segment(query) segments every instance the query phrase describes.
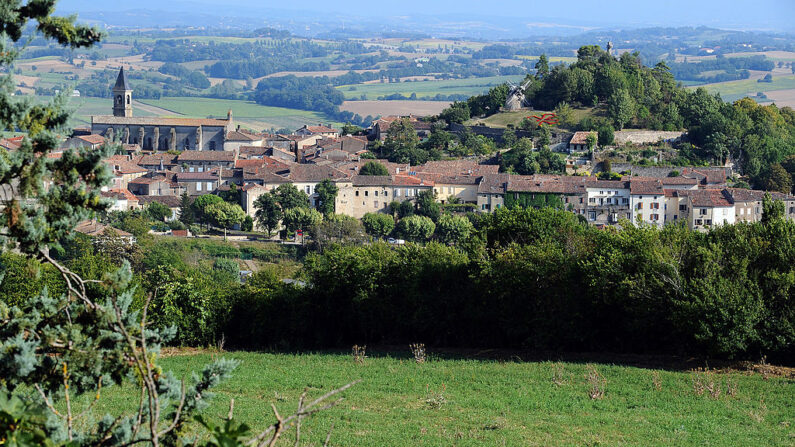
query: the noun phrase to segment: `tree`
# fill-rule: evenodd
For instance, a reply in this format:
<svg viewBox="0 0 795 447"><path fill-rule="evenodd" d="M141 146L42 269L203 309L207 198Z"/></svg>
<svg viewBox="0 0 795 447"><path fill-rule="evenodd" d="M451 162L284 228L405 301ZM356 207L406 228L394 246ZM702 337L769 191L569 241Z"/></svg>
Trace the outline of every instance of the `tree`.
<svg viewBox="0 0 795 447"><path fill-rule="evenodd" d="M309 208L310 205L309 198L303 191L299 191L292 183L285 183L276 188L273 192L274 198L281 208L282 212L284 212L289 209L298 208Z"/></svg>
<svg viewBox="0 0 795 447"><path fill-rule="evenodd" d="M246 215L242 223L241 224L241 230L245 232L251 232L253 229L253 222L254 224L252 217L248 215Z"/></svg>
<svg viewBox="0 0 795 447"><path fill-rule="evenodd" d="M227 230L231 228L235 225L241 224L245 218L245 213L239 205L223 201L209 205L205 209L204 213L215 225L224 229L224 239L226 242Z"/></svg>
<svg viewBox="0 0 795 447"><path fill-rule="evenodd" d="M598 139L597 134L593 133L589 133L589 134L586 138L586 144L589 151L591 151L595 148L598 141Z"/></svg>
<svg viewBox="0 0 795 447"><path fill-rule="evenodd" d="M766 189L769 191L775 191L788 194L792 191L792 177L780 163L771 165L770 172L767 182Z"/></svg>
<svg viewBox="0 0 795 447"><path fill-rule="evenodd" d="M350 123L347 123L342 126L340 134L344 136L347 135L358 135L362 133L363 129L359 126L354 125Z"/></svg>
<svg viewBox="0 0 795 447"><path fill-rule="evenodd" d="M152 202L147 205L146 209L146 213L152 220L160 222L164 222L168 218L172 217L172 212L169 207L159 202Z"/></svg>
<svg viewBox="0 0 795 447"><path fill-rule="evenodd" d="M574 111L570 104L564 101L560 103L555 107L554 111L562 127L570 128L575 124Z"/></svg>
<svg viewBox="0 0 795 447"><path fill-rule="evenodd" d="M786 208L784 202L779 200L773 200L770 193L765 193L763 200L763 212L761 220L762 224L768 225L773 222L782 220L785 214Z"/></svg>
<svg viewBox="0 0 795 447"><path fill-rule="evenodd" d="M193 206L193 201L186 192L182 193L180 202L179 221L188 226L193 224L195 220L195 214Z"/></svg>
<svg viewBox="0 0 795 447"><path fill-rule="evenodd" d="M363 165L359 171L359 175L374 176L385 176L389 175L389 172L385 166L381 163L374 161L369 161Z"/></svg>
<svg viewBox="0 0 795 447"><path fill-rule="evenodd" d="M430 218L434 222L439 218L440 212L440 208L439 204L436 200L436 193L433 189L429 189L420 192L417 194L416 203L416 214Z"/></svg>
<svg viewBox="0 0 795 447"><path fill-rule="evenodd" d="M13 190L3 188L5 211L2 215L3 238L0 253L10 247L27 256L35 256L56 268L66 286L64 293L58 296L42 289L17 306L1 304L3 321L0 325L0 376L4 379L0 394L5 418L13 410L14 416L0 423L0 438L14 445L100 445L104 442L115 445L142 443L158 445L165 439L176 439L175 433L200 410L205 393L233 370L235 364L222 360L208 366L201 377L183 384L170 372L161 370L155 352L174 334L149 325L128 308L132 298L130 267L126 264L100 284L90 283L51 257L49 253L68 237L77 223L107 209L108 203L101 199L100 189L110 182L110 172L101 160L114 152L114 146L72 149L55 159L46 156L57 148L59 134L63 134L69 115L64 109L65 95L47 105L13 98L14 81L7 75L0 82L1 126L6 129L16 129L27 134L17 151L5 154L0 167L0 177L5 185L16 185ZM74 18L52 16L54 1L21 2L12 0L4 2L0 24L5 38L0 44L0 64L10 66L17 54L7 40L18 42L31 21L36 22L34 28L46 38L72 48L89 47L100 40L101 34L95 29L74 24ZM139 411L137 417L130 415L109 416L101 423L73 424L75 414L68 402L88 393L95 394L100 383L107 385L120 384L128 377L137 377L143 401L151 411ZM183 402L177 412L171 397Z"/></svg>
<svg viewBox="0 0 795 447"><path fill-rule="evenodd" d="M322 250L324 246L330 243L355 244L363 243L365 239L363 224L357 219L348 215L336 214L326 215L326 217L320 223L310 227L310 231L314 244L317 249Z"/></svg>
<svg viewBox="0 0 795 447"><path fill-rule="evenodd" d="M536 73L536 79L542 79L549 75L549 63L546 54L541 54L538 61L535 65Z"/></svg>
<svg viewBox="0 0 795 447"><path fill-rule="evenodd" d="M423 216L414 215L403 218L399 221L397 227L397 232L405 239L416 242L423 242L429 240L435 230L436 226L430 218Z"/></svg>
<svg viewBox="0 0 795 447"><path fill-rule="evenodd" d="M279 223L282 218L282 211L273 194L269 192L266 192L262 194L255 200L253 205L256 211L254 216L259 227L265 229L267 233L269 237L273 231L278 228Z"/></svg>
<svg viewBox="0 0 795 447"><path fill-rule="evenodd" d="M398 163L417 165L422 164L427 160L427 154L418 148L419 138L413 125L408 118L402 118L390 124L383 147L383 151L389 160Z"/></svg>
<svg viewBox="0 0 795 447"><path fill-rule="evenodd" d="M324 179L315 187L315 192L318 196L316 203L316 209L325 215L333 215L335 212L335 203L339 188L330 179Z"/></svg>
<svg viewBox="0 0 795 447"><path fill-rule="evenodd" d="M441 241L448 244L457 244L468 239L474 231L474 225L465 217L446 214L440 217L437 223L436 231Z"/></svg>
<svg viewBox="0 0 795 447"><path fill-rule="evenodd" d="M460 102L456 101L451 106L444 110L442 112L439 117L443 120L450 124L455 123L460 124L470 119L472 115L467 102Z"/></svg>
<svg viewBox="0 0 795 447"><path fill-rule="evenodd" d="M542 126L535 132L537 135L535 141L535 146L539 148L545 148L549 146L551 141L551 133L548 127Z"/></svg>
<svg viewBox="0 0 795 447"><path fill-rule="evenodd" d="M283 223L288 232L294 232L298 230L308 230L315 226L320 224L323 220L323 215L316 210L307 208L293 208L284 210Z"/></svg>
<svg viewBox="0 0 795 447"><path fill-rule="evenodd" d="M612 145L614 141L614 130L612 126L608 125L603 125L597 129L598 133L598 142L599 146L605 146Z"/></svg>
<svg viewBox="0 0 795 447"><path fill-rule="evenodd" d="M194 200L192 206L194 210L194 213L198 220L206 225L210 224L210 219L206 213L206 208L212 205L224 202L221 198L215 195L211 194L206 194L198 197Z"/></svg>
<svg viewBox="0 0 795 447"><path fill-rule="evenodd" d="M395 226L394 218L391 215L379 213L366 213L361 220L367 234L377 238L383 238L391 234Z"/></svg>
<svg viewBox="0 0 795 447"><path fill-rule="evenodd" d="M628 123L629 123L635 114L635 103L633 99L627 91L623 89L621 89L609 97L607 107L608 114L620 131Z"/></svg>

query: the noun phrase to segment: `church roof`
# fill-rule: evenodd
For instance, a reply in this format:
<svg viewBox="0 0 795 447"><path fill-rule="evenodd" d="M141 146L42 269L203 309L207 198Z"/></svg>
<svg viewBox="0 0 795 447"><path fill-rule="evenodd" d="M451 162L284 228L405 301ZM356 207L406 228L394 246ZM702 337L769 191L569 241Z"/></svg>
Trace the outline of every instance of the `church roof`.
<svg viewBox="0 0 795 447"><path fill-rule="evenodd" d="M119 72L116 82L113 89L116 90L118 89L123 90L131 90L128 83L126 75L124 71L123 67L122 67Z"/></svg>
<svg viewBox="0 0 795 447"><path fill-rule="evenodd" d="M177 118L137 117L121 117L102 115L104 116L92 116L92 124L121 125L166 126L175 126L196 127L200 126L215 127L226 127L229 122L225 119Z"/></svg>

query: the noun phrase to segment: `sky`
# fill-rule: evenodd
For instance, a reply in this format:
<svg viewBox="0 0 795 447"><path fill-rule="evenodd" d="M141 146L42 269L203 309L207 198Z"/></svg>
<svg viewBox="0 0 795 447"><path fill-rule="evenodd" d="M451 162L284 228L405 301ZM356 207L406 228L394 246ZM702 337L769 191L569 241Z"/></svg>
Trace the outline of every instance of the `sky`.
<svg viewBox="0 0 795 447"><path fill-rule="evenodd" d="M506 0L484 1L450 0L408 0L390 1L354 0L302 0L294 2L250 0L139 0L135 2L97 2L93 0L59 0L58 11L69 12L133 9L157 9L173 11L182 10L195 13L222 14L230 16L275 13L303 12L314 16L328 14L334 17L346 16L371 19L385 17L391 20L420 16L451 17L457 20L495 20L503 17L512 21L525 20L529 23L542 23L551 21L558 24L572 23L578 26L615 27L702 25L735 29L758 29L795 32L795 0L607 0L603 1L585 0Z"/></svg>

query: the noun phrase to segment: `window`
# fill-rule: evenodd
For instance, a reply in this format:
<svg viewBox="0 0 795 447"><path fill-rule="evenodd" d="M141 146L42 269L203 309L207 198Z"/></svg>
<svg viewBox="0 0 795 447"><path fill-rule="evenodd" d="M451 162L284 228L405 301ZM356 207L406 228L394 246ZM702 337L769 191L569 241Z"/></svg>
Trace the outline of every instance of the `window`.
<svg viewBox="0 0 795 447"><path fill-rule="evenodd" d="M204 172L204 168L203 166L199 166L198 168L198 172Z"/></svg>
<svg viewBox="0 0 795 447"><path fill-rule="evenodd" d="M216 150L216 142L214 141L210 141L209 144L209 150L213 151Z"/></svg>
<svg viewBox="0 0 795 447"><path fill-rule="evenodd" d="M746 209L742 208L740 209L740 213L738 214L743 215L744 215L744 212L745 210Z"/></svg>
<svg viewBox="0 0 795 447"><path fill-rule="evenodd" d="M596 199L594 198L589 198L589 204L590 202L592 204L596 202Z"/></svg>
<svg viewBox="0 0 795 447"><path fill-rule="evenodd" d="M791 214L795 214L795 207L790 207L789 212Z"/></svg>
<svg viewBox="0 0 795 447"><path fill-rule="evenodd" d="M675 222L678 218L678 215L673 215L673 219Z"/></svg>
<svg viewBox="0 0 795 447"><path fill-rule="evenodd" d="M377 190L375 191L374 192L374 196L378 197L377 196L379 195Z"/></svg>
<svg viewBox="0 0 795 447"><path fill-rule="evenodd" d="M184 143L184 149L187 150L190 148L190 143L189 138L185 138Z"/></svg>
<svg viewBox="0 0 795 447"><path fill-rule="evenodd" d="M190 170L187 172L194 172L194 168L195 167L191 166L188 168Z"/></svg>
<svg viewBox="0 0 795 447"><path fill-rule="evenodd" d="M401 196L400 191L401 191L400 189L396 189L395 192L394 196L396 197L400 197Z"/></svg>
<svg viewBox="0 0 795 447"><path fill-rule="evenodd" d="M658 221L659 219L659 214L652 214L651 216L651 220L654 221Z"/></svg>
<svg viewBox="0 0 795 447"><path fill-rule="evenodd" d="M592 221L596 219L596 212L594 211L590 211L588 214L588 219Z"/></svg>
<svg viewBox="0 0 795 447"><path fill-rule="evenodd" d="M703 216L707 214L707 210L706 208L702 208L700 209L699 210L699 215Z"/></svg>
<svg viewBox="0 0 795 447"><path fill-rule="evenodd" d="M196 191L202 191L202 182L197 182Z"/></svg>
<svg viewBox="0 0 795 447"><path fill-rule="evenodd" d="M207 182L206 185L207 187L207 191L211 191L213 188L213 183L211 182Z"/></svg>
<svg viewBox="0 0 795 447"><path fill-rule="evenodd" d="M695 225L697 226L701 226L703 223L702 219L695 219Z"/></svg>
<svg viewBox="0 0 795 447"><path fill-rule="evenodd" d="M378 201L374 201L374 208L378 208L379 207L379 203Z"/></svg>
<svg viewBox="0 0 795 447"><path fill-rule="evenodd" d="M705 221L705 225L710 225L712 224L712 220L710 219L706 219Z"/></svg>
<svg viewBox="0 0 795 447"><path fill-rule="evenodd" d="M622 198L622 204L624 204L625 205L629 203L629 199L627 198Z"/></svg>
<svg viewBox="0 0 795 447"><path fill-rule="evenodd" d="M388 192L389 191L385 190L384 189L383 194L385 197L388 196Z"/></svg>
<svg viewBox="0 0 795 447"><path fill-rule="evenodd" d="M687 205L680 204L679 207L679 211L687 211Z"/></svg>
<svg viewBox="0 0 795 447"><path fill-rule="evenodd" d="M359 196L359 192L357 189L355 192L355 196L357 197Z"/></svg>
<svg viewBox="0 0 795 447"><path fill-rule="evenodd" d="M651 209L659 209L659 203L654 202L654 203L651 204Z"/></svg>
<svg viewBox="0 0 795 447"><path fill-rule="evenodd" d="M308 195L312 194L311 193L311 186L306 186L305 189L305 193ZM366 192L365 195L367 195Z"/></svg>
<svg viewBox="0 0 795 447"><path fill-rule="evenodd" d="M581 204L583 203L583 199L581 196L579 199L579 203Z"/></svg>
<svg viewBox="0 0 795 447"><path fill-rule="evenodd" d="M643 204L642 202L637 204L636 209L641 210L643 209Z"/></svg>
<svg viewBox="0 0 795 447"><path fill-rule="evenodd" d="M369 196L369 191L364 191L364 195L365 197Z"/></svg>

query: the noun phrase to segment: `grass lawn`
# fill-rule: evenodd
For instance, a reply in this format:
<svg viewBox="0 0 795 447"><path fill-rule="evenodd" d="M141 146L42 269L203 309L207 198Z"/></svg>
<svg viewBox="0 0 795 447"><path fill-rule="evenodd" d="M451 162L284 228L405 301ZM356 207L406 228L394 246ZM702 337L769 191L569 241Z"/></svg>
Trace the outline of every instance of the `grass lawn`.
<svg viewBox="0 0 795 447"><path fill-rule="evenodd" d="M484 93L492 87L509 81L518 83L524 76L514 75L516 76L499 76L461 79L392 83L382 83L347 85L336 87L344 93L346 99L358 99L364 94L368 100L375 100L379 97L398 93L408 97L415 92L419 98L432 97L438 94L447 95L455 94L476 95Z"/></svg>
<svg viewBox="0 0 795 447"><path fill-rule="evenodd" d="M426 364L417 364L406 356L371 353L363 365L355 364L349 354L320 353L295 355L252 353L228 353L223 356L241 362L232 379L223 384L206 415L216 422L227 413L230 398L235 398L235 416L258 430L274 422L270 407L273 402L283 416L292 412L303 389L308 388L311 399L359 378L363 381L344 394L345 399L339 406L306 422L303 429L305 445L321 445L331 424L335 423L331 444L337 446L545 446L552 445L715 446L746 445L791 446L795 440L795 386L791 380L739 373L715 374L711 380L721 383L722 393L716 398L693 391L695 373L660 371L596 363L595 368L606 381L604 398L592 401L584 363L559 363L558 385L552 382L556 364L545 362L494 361L430 358ZM135 408L138 395L131 389L108 388L96 405L92 414ZM160 364L185 377L212 359L210 354L167 357ZM735 397L726 395L727 378L737 385ZM659 389L655 385L654 374L659 374Z"/></svg>
<svg viewBox="0 0 795 447"><path fill-rule="evenodd" d="M167 97L155 100L140 99L139 102L171 111L176 115L206 118L207 117L226 117L228 110L232 109L234 119L237 123L258 131L272 127L278 129L284 127L295 130L305 124L327 123L328 119L325 115L315 112L287 108L263 106L251 101L186 97Z"/></svg>

